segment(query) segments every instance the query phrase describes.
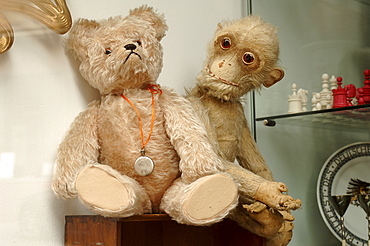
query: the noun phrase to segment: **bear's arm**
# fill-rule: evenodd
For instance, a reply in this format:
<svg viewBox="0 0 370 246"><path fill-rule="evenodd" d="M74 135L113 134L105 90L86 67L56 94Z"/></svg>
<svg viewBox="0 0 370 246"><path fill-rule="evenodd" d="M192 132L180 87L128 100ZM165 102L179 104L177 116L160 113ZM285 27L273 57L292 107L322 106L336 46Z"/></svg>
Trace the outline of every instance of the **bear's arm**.
<svg viewBox="0 0 370 246"><path fill-rule="evenodd" d="M185 98L190 102L192 107L195 111L197 116L203 124L205 127L210 142L214 145L214 149L216 150L218 155L221 156L223 155L220 149L218 144L216 130L214 126L210 121L208 110L206 110L200 98L190 96Z"/></svg>
<svg viewBox="0 0 370 246"><path fill-rule="evenodd" d="M78 171L87 164L93 162L97 162L99 155L99 149L97 127L97 118L100 101L93 101L84 112L82 112L76 117L59 148L57 154L52 187L56 194L64 198L73 198L77 196L75 188L75 182Z"/></svg>
<svg viewBox="0 0 370 246"><path fill-rule="evenodd" d="M241 166L262 177L268 180L273 181L273 177L272 173L266 163L257 146L255 141L252 136L247 123L245 119L243 126L242 133L242 137L239 146L238 152L236 158L238 162Z"/></svg>
<svg viewBox="0 0 370 246"><path fill-rule="evenodd" d="M166 130L172 144L180 157L180 162L179 167L182 174L182 178L186 181L191 182L205 175L216 173L223 170L222 162L215 152L213 145L210 142L204 126L196 115L196 114L189 101L182 97L172 90L167 88L163 88L163 93L160 98L160 106L164 114L166 125Z"/></svg>

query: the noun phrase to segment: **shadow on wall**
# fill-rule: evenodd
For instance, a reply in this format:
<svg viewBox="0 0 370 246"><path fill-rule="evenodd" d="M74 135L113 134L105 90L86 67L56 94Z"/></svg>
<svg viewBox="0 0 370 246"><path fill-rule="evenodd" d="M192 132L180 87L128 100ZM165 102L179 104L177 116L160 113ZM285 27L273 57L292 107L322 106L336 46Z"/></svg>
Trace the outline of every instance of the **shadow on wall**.
<svg viewBox="0 0 370 246"><path fill-rule="evenodd" d="M100 99L100 95L98 90L89 85L89 83L84 79L79 71L79 68L80 62L74 59L71 55L66 52L67 57L74 74L74 79L79 90L83 98L85 103L87 104L93 101L93 100L97 100Z"/></svg>

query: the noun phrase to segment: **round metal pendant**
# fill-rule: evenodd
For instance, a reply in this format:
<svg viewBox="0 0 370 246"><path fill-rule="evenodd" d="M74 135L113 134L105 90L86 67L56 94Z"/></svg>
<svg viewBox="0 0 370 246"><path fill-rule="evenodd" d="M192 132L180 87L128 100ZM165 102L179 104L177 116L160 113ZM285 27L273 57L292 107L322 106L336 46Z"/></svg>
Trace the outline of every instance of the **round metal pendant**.
<svg viewBox="0 0 370 246"><path fill-rule="evenodd" d="M136 160L134 165L134 169L138 175L142 176L146 176L150 175L153 172L154 168L154 163L152 159L143 155Z"/></svg>

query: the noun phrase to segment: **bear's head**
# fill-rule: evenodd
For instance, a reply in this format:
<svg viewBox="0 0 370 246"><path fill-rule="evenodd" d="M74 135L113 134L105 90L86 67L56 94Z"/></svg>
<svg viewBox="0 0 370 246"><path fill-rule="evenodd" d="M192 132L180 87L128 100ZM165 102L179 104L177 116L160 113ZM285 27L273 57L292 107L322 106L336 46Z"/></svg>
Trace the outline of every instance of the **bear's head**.
<svg viewBox="0 0 370 246"><path fill-rule="evenodd" d="M163 15L158 15L151 7L143 6L131 11L128 16L123 18L119 16L100 21L81 19L77 20L71 30L68 38L66 41L66 49L71 52L80 63L80 73L89 83L93 87L99 90L100 94L121 93L123 89L134 88L139 88L147 84L155 83L161 71L163 55L162 48L160 41L165 35L167 28Z"/></svg>

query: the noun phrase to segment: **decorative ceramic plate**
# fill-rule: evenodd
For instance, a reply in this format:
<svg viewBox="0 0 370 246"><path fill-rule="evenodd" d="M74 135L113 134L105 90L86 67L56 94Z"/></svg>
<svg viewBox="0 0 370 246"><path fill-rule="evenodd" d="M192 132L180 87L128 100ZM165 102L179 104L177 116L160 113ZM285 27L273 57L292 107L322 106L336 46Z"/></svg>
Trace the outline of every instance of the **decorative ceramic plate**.
<svg viewBox="0 0 370 246"><path fill-rule="evenodd" d="M342 232L340 218L329 201L329 195L345 195L351 178L358 179L363 181L370 182L370 142L361 142L346 146L338 150L331 155L324 165L319 175L317 186L317 198L320 211L324 221L332 233L341 241ZM368 224L365 213L360 206L357 206L350 204L344 216L345 232L347 244L352 246L363 245L367 245L368 239Z"/></svg>

